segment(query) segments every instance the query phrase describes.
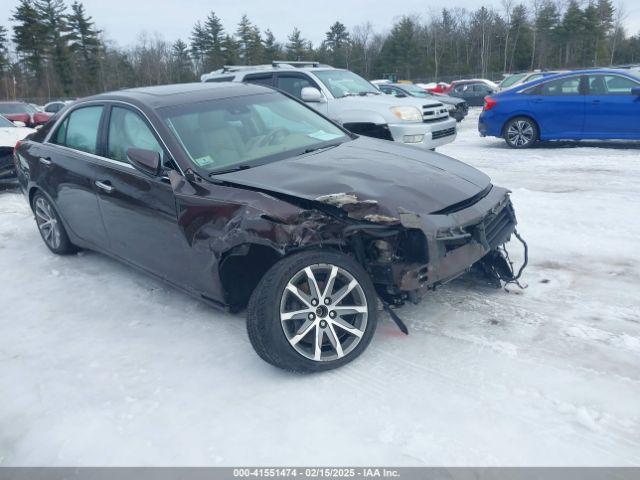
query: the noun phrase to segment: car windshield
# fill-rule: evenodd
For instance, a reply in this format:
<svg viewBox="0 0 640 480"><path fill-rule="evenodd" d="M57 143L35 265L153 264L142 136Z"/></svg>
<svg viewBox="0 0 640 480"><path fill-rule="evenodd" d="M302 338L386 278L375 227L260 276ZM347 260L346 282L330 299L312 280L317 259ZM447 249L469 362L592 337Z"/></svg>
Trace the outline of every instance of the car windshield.
<svg viewBox="0 0 640 480"><path fill-rule="evenodd" d="M213 174L262 164L336 145L350 139L342 130L303 104L276 93L229 98L163 108L160 112L169 128L175 135L194 164Z"/></svg>
<svg viewBox="0 0 640 480"><path fill-rule="evenodd" d="M31 113L29 114L35 113L35 110L27 104L17 103L5 103L0 105L0 114L12 114Z"/></svg>
<svg viewBox="0 0 640 480"><path fill-rule="evenodd" d="M0 115L0 128L2 128L15 127L15 126L12 122Z"/></svg>
<svg viewBox="0 0 640 480"><path fill-rule="evenodd" d="M379 95L380 93L373 85L361 77L349 71L343 70L319 70L313 72L330 91L335 98L340 98L348 96L363 95L372 94Z"/></svg>
<svg viewBox="0 0 640 480"><path fill-rule="evenodd" d="M502 88L505 88L513 85L524 78L527 74L514 74L509 76L502 81L499 86Z"/></svg>

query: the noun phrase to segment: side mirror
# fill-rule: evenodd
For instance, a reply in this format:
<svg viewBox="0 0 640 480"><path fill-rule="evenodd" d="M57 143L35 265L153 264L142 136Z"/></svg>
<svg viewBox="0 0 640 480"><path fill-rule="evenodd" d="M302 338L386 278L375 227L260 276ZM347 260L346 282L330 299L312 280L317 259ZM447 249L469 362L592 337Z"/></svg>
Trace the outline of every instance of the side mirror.
<svg viewBox="0 0 640 480"><path fill-rule="evenodd" d="M315 103L319 103L323 101L323 96L321 92L317 88L311 87L304 87L301 91L301 99L305 102Z"/></svg>
<svg viewBox="0 0 640 480"><path fill-rule="evenodd" d="M395 92L395 97L398 98L404 98L408 96L405 93L401 92L397 92L396 94Z"/></svg>
<svg viewBox="0 0 640 480"><path fill-rule="evenodd" d="M17 121L13 121L13 124L17 127L26 127L26 124L24 122L16 120Z"/></svg>
<svg viewBox="0 0 640 480"><path fill-rule="evenodd" d="M161 162L160 155L158 152L151 150L135 148L129 148L126 152L128 161L136 168L146 174L153 176L159 175L161 171Z"/></svg>
<svg viewBox="0 0 640 480"><path fill-rule="evenodd" d="M640 87L635 87L631 89L631 95L638 96L640 96Z"/></svg>

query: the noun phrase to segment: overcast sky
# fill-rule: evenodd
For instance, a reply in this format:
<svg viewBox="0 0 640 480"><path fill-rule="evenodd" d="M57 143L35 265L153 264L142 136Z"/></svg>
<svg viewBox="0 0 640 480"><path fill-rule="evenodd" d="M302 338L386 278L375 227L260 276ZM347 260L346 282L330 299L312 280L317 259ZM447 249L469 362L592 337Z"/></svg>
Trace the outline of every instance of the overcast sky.
<svg viewBox="0 0 640 480"><path fill-rule="evenodd" d="M426 18L432 12L439 12L443 6L475 9L483 3L500 9L501 0L451 0L446 2L430 0L404 0L400 2L389 0L322 0L318 1L292 0L226 0L222 1L196 0L81 0L98 26L104 30L108 37L121 46L131 45L142 31L161 34L165 39L171 41L181 38L187 42L195 20L204 19L212 9L222 20L226 29L233 32L242 14L247 13L250 19L263 30L270 28L279 41L284 41L295 25L301 30L304 36L316 45L322 40L329 25L338 20L351 27L369 20L377 32L390 28L394 18L404 14L419 14ZM634 34L640 32L640 0L626 0L624 4L627 15L627 29ZM19 0L1 0L4 19L0 18L0 23L10 26L8 18Z"/></svg>

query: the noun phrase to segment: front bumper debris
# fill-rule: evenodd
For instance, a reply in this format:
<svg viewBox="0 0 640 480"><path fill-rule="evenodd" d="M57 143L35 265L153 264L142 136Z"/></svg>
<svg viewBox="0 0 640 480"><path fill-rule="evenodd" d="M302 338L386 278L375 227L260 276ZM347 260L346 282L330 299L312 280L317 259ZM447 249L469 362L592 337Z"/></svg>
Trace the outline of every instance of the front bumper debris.
<svg viewBox="0 0 640 480"><path fill-rule="evenodd" d="M509 240L516 231L517 222L508 190L494 186L486 196L470 206L449 214L420 216L416 214L401 215L401 220L407 228L420 228L426 236L429 255L429 262L424 264L395 265L393 269L396 285L415 299L424 296L429 289L433 289L456 278L470 269L473 265L490 256L493 261L491 270L503 281L517 281L524 267L515 275L512 267L506 270L505 265L510 265L507 255L504 262L498 265L498 259L493 254L505 255L499 248Z"/></svg>

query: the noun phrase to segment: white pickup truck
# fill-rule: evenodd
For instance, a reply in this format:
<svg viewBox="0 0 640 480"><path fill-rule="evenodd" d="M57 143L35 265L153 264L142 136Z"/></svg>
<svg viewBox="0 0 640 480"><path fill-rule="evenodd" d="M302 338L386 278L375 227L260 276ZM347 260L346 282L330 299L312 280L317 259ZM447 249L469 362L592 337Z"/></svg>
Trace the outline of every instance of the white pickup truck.
<svg viewBox="0 0 640 480"><path fill-rule="evenodd" d="M270 65L250 66L229 66L201 76L201 82L245 82L271 86L290 94L357 134L394 141L428 149L433 149L453 141L457 133L455 120L449 117L448 107L435 100L412 98L397 98L382 94L375 86L356 74L347 70L320 65L316 62L274 62Z"/></svg>

